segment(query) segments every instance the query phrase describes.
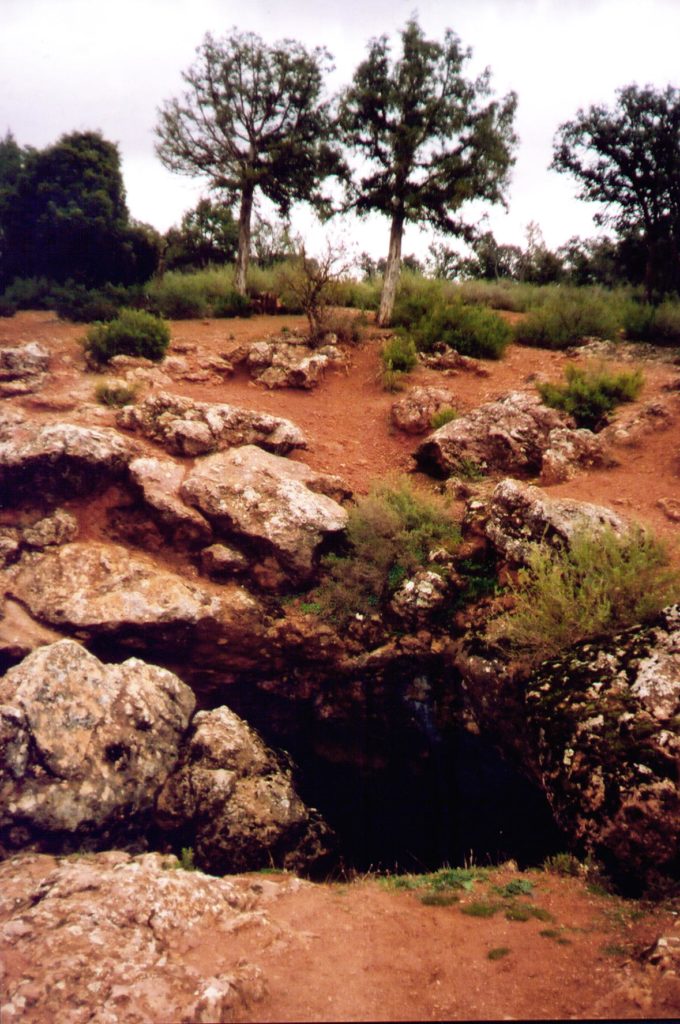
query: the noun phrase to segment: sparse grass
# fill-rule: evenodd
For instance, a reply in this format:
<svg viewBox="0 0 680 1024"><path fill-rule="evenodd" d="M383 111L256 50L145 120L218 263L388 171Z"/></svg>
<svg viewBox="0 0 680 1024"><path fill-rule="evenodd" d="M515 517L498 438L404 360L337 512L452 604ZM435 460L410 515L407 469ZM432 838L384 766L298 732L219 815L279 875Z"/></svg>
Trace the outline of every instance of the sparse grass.
<svg viewBox="0 0 680 1024"><path fill-rule="evenodd" d="M564 877L579 877L584 873L584 869L579 860L572 854L567 852L563 852L549 856L543 863L543 869L549 873Z"/></svg>
<svg viewBox="0 0 680 1024"><path fill-rule="evenodd" d="M472 892L475 882L487 880L488 870L483 868L452 868L446 867L435 872L418 875L410 874L404 875L388 876L383 880L383 884L390 888L412 890L424 890L429 893L442 894L459 891Z"/></svg>
<svg viewBox="0 0 680 1024"><path fill-rule="evenodd" d="M425 892L420 897L420 901L423 905L432 906L449 906L459 902L459 897L451 892L440 892Z"/></svg>
<svg viewBox="0 0 680 1024"><path fill-rule="evenodd" d="M486 472L486 468L467 456L457 460L454 471L454 475L471 482L478 481L484 479Z"/></svg>
<svg viewBox="0 0 680 1024"><path fill-rule="evenodd" d="M430 426L432 430L436 430L457 418L459 414L452 406L444 406L433 414L430 421Z"/></svg>
<svg viewBox="0 0 680 1024"><path fill-rule="evenodd" d="M509 947L503 946L495 947L488 951L487 958L492 961L496 961L502 959L510 954L511 951Z"/></svg>
<svg viewBox="0 0 680 1024"><path fill-rule="evenodd" d="M137 393L135 388L121 383L109 382L103 382L96 387L95 394L96 400L101 404L113 407L120 407L134 403Z"/></svg>
<svg viewBox="0 0 680 1024"><path fill-rule="evenodd" d="M489 918L495 915L502 907L502 903L495 901L481 900L477 900L461 905L460 908L461 912L469 916L480 918Z"/></svg>
<svg viewBox="0 0 680 1024"><path fill-rule="evenodd" d="M541 383L537 385L542 401L547 405L565 412L573 416L578 426L594 430L600 429L607 424L611 411L619 404L632 401L638 396L644 382L641 370L615 372L603 365L587 367L568 365L564 372L565 384Z"/></svg>
<svg viewBox="0 0 680 1024"><path fill-rule="evenodd" d="M366 615L376 611L405 577L426 564L430 550L441 547L454 552L461 538L458 526L452 519L442 498L417 491L407 477L396 477L373 484L369 494L360 498L350 512L347 530L348 549L346 554L327 555L322 561L323 579L310 599L320 605L324 616L342 625L357 614Z"/></svg>
<svg viewBox="0 0 680 1024"><path fill-rule="evenodd" d="M680 576L670 567L667 548L641 527L633 527L622 537L609 527L598 531L582 530L575 532L568 548L554 549L545 544L536 544L529 557L527 568L519 571L517 583L511 588L515 603L513 609L490 626L490 633L497 639L504 639L536 661L552 657L582 640L618 632L630 626L644 622L680 597Z"/></svg>
<svg viewBox="0 0 680 1024"><path fill-rule="evenodd" d="M540 937L548 938L555 941L558 944L563 945L567 945L571 944L570 940L564 936L562 930L558 928L550 928L546 929L542 929L539 933Z"/></svg>

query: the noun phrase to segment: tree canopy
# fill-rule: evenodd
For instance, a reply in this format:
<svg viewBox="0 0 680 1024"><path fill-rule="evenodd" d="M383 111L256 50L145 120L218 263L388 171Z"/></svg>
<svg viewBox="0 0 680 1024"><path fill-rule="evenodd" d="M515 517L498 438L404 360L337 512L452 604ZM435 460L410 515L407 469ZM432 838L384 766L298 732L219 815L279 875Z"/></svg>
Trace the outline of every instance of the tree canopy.
<svg viewBox="0 0 680 1024"><path fill-rule="evenodd" d="M199 200L195 208L186 212L182 218L180 226L169 229L164 238L163 266L168 270L200 269L212 264L222 264L234 261L237 252L238 236L238 227L233 217L231 210L204 197Z"/></svg>
<svg viewBox="0 0 680 1024"><path fill-rule="evenodd" d="M197 51L197 61L183 76L187 89L181 98L168 101L159 113L157 153L166 167L180 173L203 176L228 205L239 204L239 238L236 281L238 291L245 292L254 196L257 190L274 203L284 217L294 202L305 200L323 206L322 181L340 168L339 156L332 143L332 118L322 96L324 75L330 66L330 56L323 47L308 51L300 44L289 39L269 47L255 34L235 31L220 41L208 34Z"/></svg>
<svg viewBox="0 0 680 1024"><path fill-rule="evenodd" d="M23 149L8 135L0 145L0 282L6 284L15 277L45 277L58 283L70 279L86 285L97 285L107 281L129 283L147 279L155 269L158 253L152 230L131 222L126 203L118 149L98 132L68 133L43 150Z"/></svg>
<svg viewBox="0 0 680 1024"><path fill-rule="evenodd" d="M513 92L500 101L491 99L489 69L473 81L465 77L463 67L472 54L449 29L441 42L427 40L415 19L410 19L401 34L402 54L393 62L387 36L371 41L367 58L357 67L352 84L342 97L341 122L344 142L367 162L350 186L347 206L361 215L376 211L390 218L391 232L379 322L387 325L391 317L399 271L403 230L406 222L428 223L443 233L464 236L470 231L458 215L462 206L473 198L503 203L516 141L512 126L517 102Z"/></svg>
<svg viewBox="0 0 680 1024"><path fill-rule="evenodd" d="M575 118L561 125L555 139L552 168L573 175L580 184L579 198L603 204L603 209L595 214L596 223L612 225L630 249L642 245L645 251L645 278L648 294L680 289L680 90L671 87L658 91L650 86L629 85L618 91L616 105L612 111L602 104L579 110Z"/></svg>

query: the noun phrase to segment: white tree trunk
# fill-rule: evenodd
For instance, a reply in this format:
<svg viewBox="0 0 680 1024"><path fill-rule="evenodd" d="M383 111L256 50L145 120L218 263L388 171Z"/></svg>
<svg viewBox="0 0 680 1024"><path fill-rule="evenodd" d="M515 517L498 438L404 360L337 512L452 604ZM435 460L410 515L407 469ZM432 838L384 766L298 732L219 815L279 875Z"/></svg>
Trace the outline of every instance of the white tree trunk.
<svg viewBox="0 0 680 1024"><path fill-rule="evenodd" d="M401 250L404 220L403 213L399 211L393 215L391 227L389 247L378 318L378 324L384 327L389 325L391 321L400 271L401 257Z"/></svg>
<svg viewBox="0 0 680 1024"><path fill-rule="evenodd" d="M235 290L245 297L247 288L247 274L249 261L251 237L251 218L253 203L253 190L251 186L242 191L239 218L239 229L238 250L235 279Z"/></svg>

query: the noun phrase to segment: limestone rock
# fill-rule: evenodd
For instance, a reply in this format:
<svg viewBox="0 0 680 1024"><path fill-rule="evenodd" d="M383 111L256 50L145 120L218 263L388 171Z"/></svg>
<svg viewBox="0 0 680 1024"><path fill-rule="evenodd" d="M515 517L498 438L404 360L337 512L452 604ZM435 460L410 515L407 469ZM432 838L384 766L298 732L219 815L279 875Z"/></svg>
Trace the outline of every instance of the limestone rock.
<svg viewBox="0 0 680 1024"><path fill-rule="evenodd" d="M133 460L129 466L130 480L138 487L145 505L149 510L152 516L165 532L169 534L175 546L199 546L210 542L212 538L212 529L204 517L180 499L180 490L186 471L184 467L168 459L146 457Z"/></svg>
<svg viewBox="0 0 680 1024"><path fill-rule="evenodd" d="M461 371L472 373L480 377L490 377L490 372L480 360L462 355L455 349L442 342L437 342L433 348L432 352L419 354L419 360L429 368L442 371L446 374L455 374Z"/></svg>
<svg viewBox="0 0 680 1024"><path fill-rule="evenodd" d="M526 694L529 730L537 772L558 821L577 847L603 861L616 878L630 889L655 891L679 883L680 803L677 768L680 758L680 606L666 609L650 626L634 628L612 638L583 643L561 659L545 663L531 679Z"/></svg>
<svg viewBox="0 0 680 1024"><path fill-rule="evenodd" d="M393 403L391 410L392 421L397 428L409 434L421 434L431 430L431 423L433 416L443 408L453 406L453 397L450 391L441 388L427 387L413 387L405 396Z"/></svg>
<svg viewBox="0 0 680 1024"><path fill-rule="evenodd" d="M245 539L264 554L273 554L291 579L303 581L311 577L320 548L326 539L342 531L347 524L347 513L336 501L317 491L329 483L323 476L304 465L269 454L254 446L245 446L231 451L210 456L200 461L188 475L181 489L182 498L192 504L224 534Z"/></svg>
<svg viewBox="0 0 680 1024"><path fill-rule="evenodd" d="M132 658L120 665L105 665L73 640L63 640L35 651L0 679L0 845L5 851L28 846L34 849L74 849L82 843L100 846L133 838L148 824L158 789L177 760L179 743L188 725L196 701L190 689L168 671Z"/></svg>
<svg viewBox="0 0 680 1024"><path fill-rule="evenodd" d="M569 417L542 404L537 396L522 392L511 392L499 400L487 403L439 428L426 438L415 452L416 461L421 468L439 477L459 473L462 468L472 465L484 471L509 473L530 474L539 472L550 432L557 428L573 425Z"/></svg>
<svg viewBox="0 0 680 1024"><path fill-rule="evenodd" d="M198 866L217 874L250 870L273 865L301 871L329 852L330 833L316 812L309 810L298 797L293 787L290 768L268 748L251 728L225 706L210 712L200 712L196 715L179 767L166 782L158 798L157 819L161 827L169 830L180 829L182 835L190 834Z"/></svg>
<svg viewBox="0 0 680 1024"><path fill-rule="evenodd" d="M44 383L49 365L49 352L43 346L36 342L32 342L18 347L0 347L0 397L9 397L15 395L26 394L36 390Z"/></svg>
<svg viewBox="0 0 680 1024"><path fill-rule="evenodd" d="M330 365L343 363L343 356L339 349L332 345L327 345L317 349L279 339L271 339L253 343L245 360L252 377L270 388L290 388L310 389L317 386L324 372Z"/></svg>
<svg viewBox="0 0 680 1024"><path fill-rule="evenodd" d="M559 483L572 479L580 469L616 465L616 461L609 452L601 436L585 429L558 428L551 431L548 438L547 447L543 454L540 477L541 484L548 485Z"/></svg>
<svg viewBox="0 0 680 1024"><path fill-rule="evenodd" d="M6 956L0 1003L3 1024L25 1021L62 1021L68 1024L164 1024L183 1021L197 1024L238 1019L264 995L266 981L259 967L244 961L240 933L243 928L257 929L263 946L278 936L263 910L268 902L307 884L295 878L282 879L274 896L260 894L252 880L211 878L197 871L178 870L177 858L155 854L131 855L117 851L59 860L45 855L19 856L0 865L0 943ZM209 935L214 943L207 965L190 954Z"/></svg>
<svg viewBox="0 0 680 1024"><path fill-rule="evenodd" d="M533 544L543 541L550 544L568 544L575 531L585 528L596 530L608 527L621 534L626 531L627 525L621 518L607 508L571 499L550 499L540 488L507 478L497 485L486 508L485 534L500 554L508 560L518 564L525 563Z"/></svg>
<svg viewBox="0 0 680 1024"><path fill-rule="evenodd" d="M207 403L161 392L147 396L143 402L121 409L117 416L117 424L127 430L137 431L160 443L171 452L185 456L196 456L247 444L255 444L283 456L296 448L306 448L306 440L297 426L285 419L225 404Z"/></svg>
<svg viewBox="0 0 680 1024"><path fill-rule="evenodd" d="M138 447L111 428L88 428L68 423L51 423L40 425L24 423L18 426L11 439L0 443L0 492L3 504L12 506L38 498L47 502L91 493L124 476L129 462L138 454Z"/></svg>
<svg viewBox="0 0 680 1024"><path fill-rule="evenodd" d="M236 573L245 571L248 567L248 562L245 556L238 550L226 544L213 544L201 550L201 565L204 572L211 577L218 578Z"/></svg>
<svg viewBox="0 0 680 1024"><path fill-rule="evenodd" d="M448 588L447 581L440 575L430 570L421 570L403 583L395 593L391 601L391 607L394 613L401 619L415 624L426 621L430 615L443 605L447 597Z"/></svg>
<svg viewBox="0 0 680 1024"><path fill-rule="evenodd" d="M36 549L41 549L66 543L74 540L78 532L78 524L76 518L65 509L57 508L49 515L38 520L31 526L24 529L22 533L22 538L25 544Z"/></svg>
<svg viewBox="0 0 680 1024"><path fill-rule="evenodd" d="M106 638L139 650L182 659L187 649L191 651L188 668L203 658L250 665L261 643L263 616L258 602L242 588L232 584L223 587L218 596L163 568L150 557L132 554L122 546L97 542L76 542L42 553L26 554L19 563L6 570L8 594L21 602L35 619L84 639Z"/></svg>

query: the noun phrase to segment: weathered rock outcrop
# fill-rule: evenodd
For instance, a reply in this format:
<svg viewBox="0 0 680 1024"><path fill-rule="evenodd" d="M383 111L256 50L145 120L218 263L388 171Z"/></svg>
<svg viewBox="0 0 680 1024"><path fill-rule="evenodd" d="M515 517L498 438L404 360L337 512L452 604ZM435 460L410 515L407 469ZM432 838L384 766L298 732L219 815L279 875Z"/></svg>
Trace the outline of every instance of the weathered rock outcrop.
<svg viewBox="0 0 680 1024"><path fill-rule="evenodd" d="M59 860L44 855L17 857L0 865L0 946L5 964L0 1007L4 1024L33 1020L57 1020L78 1024L96 1020L100 1024L163 1024L170 1021L212 1022L234 1020L263 995L266 985L260 969L243 961L242 947L234 935L245 927L258 927L264 944L277 935L264 913L267 901L308 884L294 878L280 880L269 897L262 894L265 884L246 879L221 879L179 869L176 858L150 854L132 857L121 850ZM207 968L189 954L207 934L215 937Z"/></svg>
<svg viewBox="0 0 680 1024"><path fill-rule="evenodd" d="M540 488L511 479L507 479L500 482L494 490L487 506L481 505L481 515L484 520L484 532L499 553L508 560L520 564L525 562L534 544L539 542L568 545L575 532L585 528L596 531L608 527L619 533L625 533L626 523L608 508L572 499L550 499ZM472 513L478 517L480 510L473 502Z"/></svg>
<svg viewBox="0 0 680 1024"><path fill-rule="evenodd" d="M257 601L244 589L233 584L224 585L217 595L165 569L149 557L132 554L122 546L97 542L75 542L53 550L27 554L7 572L7 594L21 602L35 619L85 640L100 638L126 645L138 651L160 651L164 661L171 657L182 659L191 650L190 669L203 658L235 666L249 666L259 658L258 651L264 631L262 611Z"/></svg>
<svg viewBox="0 0 680 1024"><path fill-rule="evenodd" d="M196 702L191 690L170 672L132 658L120 665L104 665L75 641L63 640L35 651L0 679L0 847L7 851L17 849L70 850L83 845L97 848L137 839L149 825L157 791L178 759L178 749Z"/></svg>
<svg viewBox="0 0 680 1024"><path fill-rule="evenodd" d="M391 410L391 420L397 428L409 434L421 434L431 430L433 416L443 408L452 408L454 400L451 392L443 388L427 387L413 387L405 396L393 403Z"/></svg>
<svg viewBox="0 0 680 1024"><path fill-rule="evenodd" d="M244 539L261 553L273 555L290 580L305 581L312 575L319 552L325 541L345 529L348 513L332 498L327 496L328 489L336 493L342 486L338 479L312 470L304 464L290 461L265 452L256 446L244 447L206 457L188 474L181 488L181 498L198 508L220 533Z"/></svg>
<svg viewBox="0 0 680 1024"><path fill-rule="evenodd" d="M423 441L416 451L415 458L421 468L440 477L458 473L463 466L472 465L485 471L526 474L537 474L540 470L544 451L548 446L548 438L552 430L574 425L571 419L564 414L542 404L538 396L523 392L512 392L497 401L485 404L465 415L442 426Z"/></svg>
<svg viewBox="0 0 680 1024"><path fill-rule="evenodd" d="M297 388L309 390L317 386L325 370L332 364L340 364L344 361L341 351L333 345L326 345L316 350L302 344L295 344L284 340L272 339L254 343L250 348L246 360L246 364L252 377L269 388Z"/></svg>
<svg viewBox="0 0 680 1024"><path fill-rule="evenodd" d="M190 835L198 866L219 874L275 865L293 870L306 870L329 853L330 833L317 813L308 809L296 794L289 766L269 749L249 726L225 706L210 712L200 712L196 715L178 768L167 780L159 796L156 814L157 821L164 830L178 830L183 835Z"/></svg>
<svg viewBox="0 0 680 1024"><path fill-rule="evenodd" d="M558 821L580 849L603 861L616 878L633 891L656 890L680 883L680 790L678 786L680 699L680 605L667 609L650 626L631 629L615 637L582 644L564 658L544 664L531 679L526 694L529 734L535 767Z"/></svg>
<svg viewBox="0 0 680 1024"><path fill-rule="evenodd" d="M129 462L139 453L138 446L114 430L106 428L88 428L69 423L30 424L22 423L14 431L11 439L0 443L0 505L13 506L25 501L52 502L61 498L69 498L92 493L125 476Z"/></svg>
<svg viewBox="0 0 680 1024"><path fill-rule="evenodd" d="M269 451L284 455L297 448L305 448L307 444L303 434L296 425L285 419L224 404L200 402L159 391L133 406L127 406L118 413L117 424L124 429L137 431L161 444L172 453L184 456L197 456L247 444L259 445Z"/></svg>
<svg viewBox="0 0 680 1024"><path fill-rule="evenodd" d="M144 504L163 531L176 547L208 545L212 538L212 528L205 518L181 499L180 488L186 474L185 467L171 460L145 457L133 460L129 466L130 480L138 489Z"/></svg>
<svg viewBox="0 0 680 1024"><path fill-rule="evenodd" d="M39 389L44 383L49 365L49 351L35 341L19 347L0 347L0 397L7 397L29 393Z"/></svg>
<svg viewBox="0 0 680 1024"><path fill-rule="evenodd" d="M580 469L615 465L616 461L610 452L601 434L596 434L586 429L556 428L548 436L547 447L543 454L540 478L542 484L547 485L563 482L572 479Z"/></svg>

